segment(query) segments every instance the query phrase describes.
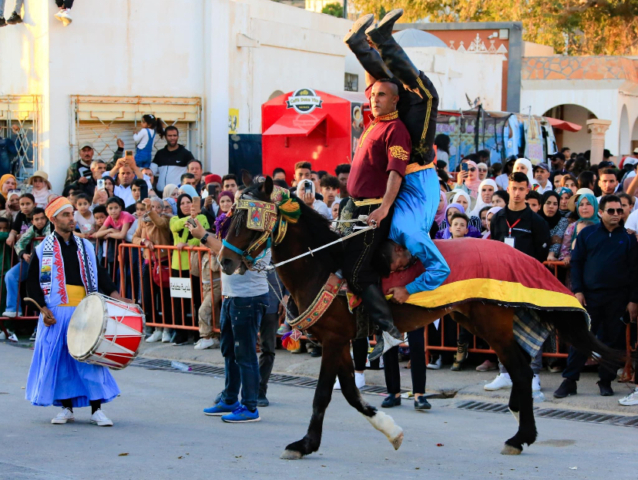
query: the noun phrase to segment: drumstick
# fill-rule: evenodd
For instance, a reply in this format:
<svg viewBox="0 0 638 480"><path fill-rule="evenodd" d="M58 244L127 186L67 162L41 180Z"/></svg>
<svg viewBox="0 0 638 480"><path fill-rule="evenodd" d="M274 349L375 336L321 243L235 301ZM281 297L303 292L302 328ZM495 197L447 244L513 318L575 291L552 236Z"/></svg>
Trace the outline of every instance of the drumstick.
<svg viewBox="0 0 638 480"><path fill-rule="evenodd" d="M46 312L44 310L34 299L28 297L24 297L24 301L28 301L34 304L44 316L48 316L50 315Z"/></svg>

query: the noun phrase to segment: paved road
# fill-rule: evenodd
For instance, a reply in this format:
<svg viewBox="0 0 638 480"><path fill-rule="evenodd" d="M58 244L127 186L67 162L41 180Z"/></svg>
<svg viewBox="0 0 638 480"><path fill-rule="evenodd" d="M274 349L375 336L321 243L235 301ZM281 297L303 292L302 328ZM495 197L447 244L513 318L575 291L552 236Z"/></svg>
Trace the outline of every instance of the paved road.
<svg viewBox="0 0 638 480"><path fill-rule="evenodd" d="M262 422L243 425L224 424L217 418L206 417L199 412L223 386L223 379L131 367L115 374L123 395L103 409L115 422L114 428L99 428L88 423L90 412L86 409L76 410L76 424L58 426L48 423L58 409L34 407L24 400L24 388L32 351L0 343L0 357L4 364L0 378L0 402L3 414L0 423L0 479L216 479L390 478L467 479L505 478L520 479L540 478L599 479L607 477L636 479L636 429L547 419L539 419L540 441L517 458L498 455L503 441L514 433L515 421L511 416L465 411L454 408L455 400L433 400L433 411L419 414L406 405L389 412L405 430L406 439L398 452L337 394L328 410L321 452L296 462L281 461L278 457L287 443L301 438L307 426L313 392L309 389L272 385L269 397L273 403L271 407L262 409ZM378 405L382 397L366 396L370 402Z"/></svg>

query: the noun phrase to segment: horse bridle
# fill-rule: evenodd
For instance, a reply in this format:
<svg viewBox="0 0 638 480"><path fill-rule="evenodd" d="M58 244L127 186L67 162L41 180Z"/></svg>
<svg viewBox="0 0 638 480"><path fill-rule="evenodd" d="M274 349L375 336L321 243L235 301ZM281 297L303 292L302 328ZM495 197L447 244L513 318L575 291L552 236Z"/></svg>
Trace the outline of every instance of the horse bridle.
<svg viewBox="0 0 638 480"><path fill-rule="evenodd" d="M287 229L287 221L280 217L277 205L272 202L268 202L256 199L242 197L232 207L231 212L238 210L247 210L246 227L251 230L262 232L244 251L240 249L224 239L222 241L223 246L228 249L239 255L247 266L249 262L253 264L265 256L267 249L274 245L279 245L285 236ZM264 251L255 258L251 254L260 248L263 244L266 244ZM276 229L277 234L273 237Z"/></svg>

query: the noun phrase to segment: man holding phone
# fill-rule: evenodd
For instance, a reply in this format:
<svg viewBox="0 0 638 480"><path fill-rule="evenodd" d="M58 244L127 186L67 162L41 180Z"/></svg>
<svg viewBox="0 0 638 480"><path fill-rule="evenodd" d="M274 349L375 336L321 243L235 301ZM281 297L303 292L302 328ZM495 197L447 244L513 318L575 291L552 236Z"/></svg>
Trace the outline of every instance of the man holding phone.
<svg viewBox="0 0 638 480"><path fill-rule="evenodd" d="M329 220L332 220L332 216L329 208L323 201L315 199L315 187L314 182L310 179L303 179L298 184L296 192L298 198L302 199L304 203L325 217Z"/></svg>

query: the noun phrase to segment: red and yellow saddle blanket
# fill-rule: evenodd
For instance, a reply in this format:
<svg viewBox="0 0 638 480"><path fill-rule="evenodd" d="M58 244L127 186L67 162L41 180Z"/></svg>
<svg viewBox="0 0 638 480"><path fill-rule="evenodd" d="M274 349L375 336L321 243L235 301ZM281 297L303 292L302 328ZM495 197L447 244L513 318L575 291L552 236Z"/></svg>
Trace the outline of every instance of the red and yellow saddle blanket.
<svg viewBox="0 0 638 480"><path fill-rule="evenodd" d="M548 269L535 259L501 242L480 239L466 238L451 240L439 240L434 242L450 266L450 274L444 283L433 291L419 292L410 296L407 303L431 309L448 307L474 300L481 300L511 307L527 307L543 310L566 310L586 312L572 293L554 277ZM425 271L423 265L418 261L404 271L395 272L383 280L382 285L383 291L387 293L390 288L407 285Z"/></svg>

